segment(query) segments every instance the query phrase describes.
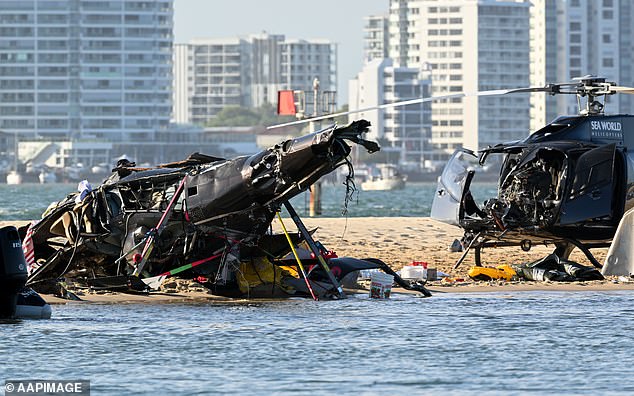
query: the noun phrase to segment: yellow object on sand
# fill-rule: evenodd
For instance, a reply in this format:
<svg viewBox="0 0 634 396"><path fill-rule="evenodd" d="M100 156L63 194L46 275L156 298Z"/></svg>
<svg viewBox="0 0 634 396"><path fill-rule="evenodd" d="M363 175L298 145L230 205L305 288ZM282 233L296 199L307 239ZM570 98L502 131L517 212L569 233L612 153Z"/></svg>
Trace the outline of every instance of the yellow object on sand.
<svg viewBox="0 0 634 396"><path fill-rule="evenodd" d="M242 293L248 293L250 289L260 285L275 284L279 287L288 291L293 289L284 285L281 281L283 277L294 276L287 268L279 267L273 264L265 257L258 257L249 262L240 262L240 272L237 278L239 288Z"/></svg>
<svg viewBox="0 0 634 396"><path fill-rule="evenodd" d="M489 267L473 266L468 272L469 277L475 280L484 280L503 279L509 281L515 276L517 275L515 270L511 266L504 264L506 265L501 265L495 268Z"/></svg>

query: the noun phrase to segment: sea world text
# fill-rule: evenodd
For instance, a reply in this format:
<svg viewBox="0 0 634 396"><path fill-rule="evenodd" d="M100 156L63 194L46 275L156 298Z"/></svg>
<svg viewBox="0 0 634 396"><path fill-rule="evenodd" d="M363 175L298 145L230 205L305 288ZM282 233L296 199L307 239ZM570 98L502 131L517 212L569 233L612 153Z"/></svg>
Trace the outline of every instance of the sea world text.
<svg viewBox="0 0 634 396"><path fill-rule="evenodd" d="M591 134L592 138L615 140L619 141L623 140L622 125L621 121L591 121Z"/></svg>
<svg viewBox="0 0 634 396"><path fill-rule="evenodd" d="M591 129L593 130L608 131L620 131L622 130L622 126L621 122L615 121L591 121Z"/></svg>

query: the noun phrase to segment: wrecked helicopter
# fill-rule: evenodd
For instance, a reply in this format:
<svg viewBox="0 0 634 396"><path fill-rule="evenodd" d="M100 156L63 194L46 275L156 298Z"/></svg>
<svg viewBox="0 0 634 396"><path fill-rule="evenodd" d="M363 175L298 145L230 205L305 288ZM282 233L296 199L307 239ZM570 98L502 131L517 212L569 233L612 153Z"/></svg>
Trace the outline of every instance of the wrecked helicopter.
<svg viewBox="0 0 634 396"><path fill-rule="evenodd" d="M471 249L475 251L475 266L481 266L481 250L486 247L519 246L526 252L533 246L542 244L554 246L553 255L558 259L566 260L575 248L580 249L595 267L602 268L589 249L609 246L624 212L634 206L634 158L630 152L634 145L634 135L626 133L634 128L634 116L625 114L609 115L605 113L606 97L619 93L634 94L634 88L619 86L600 77L586 76L569 83L548 84L542 87L490 90L413 99L339 113L330 116L339 116L393 107L472 96L479 97L538 92L554 95L576 95L580 114L573 116L561 116L523 140L487 147L478 153L465 149L457 149L446 165L440 177L432 205L431 217L462 228L464 232L461 242L463 254L453 268L459 266ZM501 165L498 176L498 196L487 200L481 205L476 203L470 187L474 177L492 167L491 163ZM280 126L294 125L304 121L293 121ZM321 116L310 119L316 121L326 117ZM491 160L500 155L502 160Z"/></svg>
<svg viewBox="0 0 634 396"><path fill-rule="evenodd" d="M634 89L620 86L595 76L585 76L572 83L549 84L544 87L524 88L502 91L501 94L528 92L543 92L553 95L577 95L579 115L561 116L523 140L489 146L478 153L465 149L457 149L441 173L432 207L431 217L460 227L465 231L461 241L464 252L453 268L462 262L470 250L474 250L476 267L481 265L481 250L488 247L517 246L527 252L533 245L548 245L554 247L553 255L565 261L576 247L580 250L597 269L602 267L589 249L609 246L624 212L634 205L634 158L629 150L634 147L634 135L627 133L634 129L634 116L621 114L609 115L605 113L605 98L616 93L634 93ZM472 184L490 163L500 164L496 196L478 204L469 189Z"/></svg>
<svg viewBox="0 0 634 396"><path fill-rule="evenodd" d="M137 168L135 164L124 160L119 162L112 175L95 189L85 183L79 192L71 194L48 209L40 220L20 229L29 272L28 285L40 292L56 292L69 283L95 289L147 291L158 288L165 279L172 276L194 279L216 295L250 297L311 296L315 299L345 297L342 282L347 275L359 270L380 269L394 276L401 286L430 294L423 286L403 281L381 260L338 257L314 240L288 200L306 190L323 176L344 165L350 168L346 185L348 194L354 191L353 169L348 157L353 142L371 153L380 149L376 143L362 138L371 125L363 119L345 126L334 126L278 144L251 156L223 159L195 153L185 160L152 168ZM272 233L271 223L284 206L300 232Z"/></svg>

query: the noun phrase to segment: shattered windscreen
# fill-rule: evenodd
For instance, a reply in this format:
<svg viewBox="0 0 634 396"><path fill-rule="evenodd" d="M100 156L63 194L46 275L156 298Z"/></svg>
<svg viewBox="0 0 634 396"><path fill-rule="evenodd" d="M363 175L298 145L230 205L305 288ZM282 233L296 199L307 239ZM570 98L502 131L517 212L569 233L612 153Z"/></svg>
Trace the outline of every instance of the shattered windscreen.
<svg viewBox="0 0 634 396"><path fill-rule="evenodd" d="M449 194L456 200L460 201L465 184L468 172L470 171L474 171L479 167L476 156L472 153L468 151L457 151L448 163L441 176L441 181Z"/></svg>
<svg viewBox="0 0 634 396"><path fill-rule="evenodd" d="M439 179L437 189L432 206L431 215L435 219L452 224L458 225L461 201L464 189L467 188L470 181L470 171L474 170L477 165L477 158L473 152L465 149L459 149L454 154L447 164L442 174Z"/></svg>

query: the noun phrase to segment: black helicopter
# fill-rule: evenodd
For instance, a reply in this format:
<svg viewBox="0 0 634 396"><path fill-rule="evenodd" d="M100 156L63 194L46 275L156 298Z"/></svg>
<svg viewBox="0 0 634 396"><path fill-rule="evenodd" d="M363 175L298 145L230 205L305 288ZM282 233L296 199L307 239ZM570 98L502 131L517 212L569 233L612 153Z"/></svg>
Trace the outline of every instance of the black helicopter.
<svg viewBox="0 0 634 396"><path fill-rule="evenodd" d="M380 149L376 143L362 138L369 128L369 122L360 120L341 127L335 125L307 135L286 141L253 155L227 159L195 154L183 161L150 168L136 168L136 164L125 160L118 163L111 176L95 189L84 183L82 189L50 207L38 222L20 229L29 271L28 285L39 292L57 292L70 283L95 289L140 290L156 289L169 275L193 278L216 294L230 296L261 297L297 296L345 298L341 283L347 274L358 270L379 269L393 275L401 286L431 295L422 285L409 285L378 259L336 258L314 239L289 202L290 198L306 190L317 180L346 163L350 172L346 185L350 195L354 187L352 165L347 158L351 149L348 142L359 144L371 153ZM283 205L299 230L299 234L272 233L270 224Z"/></svg>
<svg viewBox="0 0 634 396"><path fill-rule="evenodd" d="M561 259L567 259L575 247L580 249L595 267L602 268L589 249L609 246L623 213L634 205L634 159L628 151L628 147L634 147L634 135L628 132L634 129L634 115L606 115L604 111L605 98L616 93L634 93L634 88L622 87L598 77L586 76L573 83L549 84L543 87L508 90L500 93L543 92L553 95L566 94L577 95L579 106L579 116L561 116L523 140L488 147L477 153L464 149L456 150L440 176L430 216L438 220L459 226L465 231L461 241L464 251L454 268L464 260L470 249L475 249L475 266L481 266L481 250L487 247L518 246L525 251L538 244L554 246L554 255ZM497 197L489 199L479 206L470 190L472 182L491 159L501 156Z"/></svg>
<svg viewBox="0 0 634 396"><path fill-rule="evenodd" d="M634 129L634 115L605 115L605 97L619 93L634 94L634 88L619 86L600 77L584 76L571 83L548 84L542 87L491 90L414 99L364 108L310 119L316 121L325 118L406 105L472 96L492 96L522 93L541 92L553 95L577 95L580 115L559 117L524 140L500 144L486 148L477 153L467 149L457 149L446 165L440 177L431 212L432 218L460 227L465 231L461 243L464 252L454 268L464 260L470 249L474 249L476 266L481 266L481 250L486 247L519 246L525 251L538 244L554 245L554 255L565 260L578 247L595 267L602 268L589 249L609 246L623 213L634 205L634 158L629 155L627 147L634 147L634 136L625 132ZM476 203L470 188L475 175L490 167L490 163L501 164L497 197L487 200L481 206ZM279 126L295 125L306 121L293 121ZM500 161L489 160L496 154L504 158Z"/></svg>

